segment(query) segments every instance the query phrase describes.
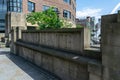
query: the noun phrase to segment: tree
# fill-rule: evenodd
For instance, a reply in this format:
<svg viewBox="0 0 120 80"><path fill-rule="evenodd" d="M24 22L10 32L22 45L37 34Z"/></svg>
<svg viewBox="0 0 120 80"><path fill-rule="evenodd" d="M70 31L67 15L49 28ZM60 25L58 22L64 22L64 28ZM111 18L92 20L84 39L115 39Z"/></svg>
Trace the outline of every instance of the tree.
<svg viewBox="0 0 120 80"><path fill-rule="evenodd" d="M28 20L26 21L32 24L37 24L39 27L39 29L56 29L61 28L61 27L63 24L62 20L59 19L61 18L59 18L57 13L55 12L53 7L49 8L48 10L41 12L35 12L28 14L26 19Z"/></svg>

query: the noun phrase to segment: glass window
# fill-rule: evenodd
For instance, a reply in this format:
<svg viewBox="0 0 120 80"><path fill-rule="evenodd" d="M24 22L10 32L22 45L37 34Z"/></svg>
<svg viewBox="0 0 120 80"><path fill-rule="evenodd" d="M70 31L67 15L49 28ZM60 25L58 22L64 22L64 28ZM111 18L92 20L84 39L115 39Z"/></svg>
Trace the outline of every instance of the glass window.
<svg viewBox="0 0 120 80"><path fill-rule="evenodd" d="M50 8L50 6L43 5L43 11L44 11ZM59 13L58 8L54 7L53 10L58 13L58 11Z"/></svg>
<svg viewBox="0 0 120 80"><path fill-rule="evenodd" d="M28 1L28 11L31 12L35 12L35 3L34 3L30 1Z"/></svg>
<svg viewBox="0 0 120 80"><path fill-rule="evenodd" d="M14 3L10 2L10 6L14 5L12 4Z"/></svg>
<svg viewBox="0 0 120 80"><path fill-rule="evenodd" d="M8 0L8 11L13 12L22 12L22 0Z"/></svg>
<svg viewBox="0 0 120 80"><path fill-rule="evenodd" d="M71 0L65 0L63 1L69 4L71 4Z"/></svg>
<svg viewBox="0 0 120 80"><path fill-rule="evenodd" d="M58 12L58 8L54 8L54 11L57 12Z"/></svg>
<svg viewBox="0 0 120 80"><path fill-rule="evenodd" d="M7 1L5 0L0 0L0 13L2 13L5 12L3 13L7 12Z"/></svg>
<svg viewBox="0 0 120 80"><path fill-rule="evenodd" d="M71 19L71 12L66 10L64 10L63 13L63 17L69 19Z"/></svg>
<svg viewBox="0 0 120 80"><path fill-rule="evenodd" d="M43 5L43 11L44 11L50 8L49 6Z"/></svg>

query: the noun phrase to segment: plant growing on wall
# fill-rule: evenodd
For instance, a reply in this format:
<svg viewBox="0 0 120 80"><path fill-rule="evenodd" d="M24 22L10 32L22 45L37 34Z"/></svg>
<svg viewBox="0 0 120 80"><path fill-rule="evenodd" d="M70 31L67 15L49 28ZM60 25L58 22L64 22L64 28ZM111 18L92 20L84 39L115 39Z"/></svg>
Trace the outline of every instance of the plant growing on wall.
<svg viewBox="0 0 120 80"><path fill-rule="evenodd" d="M83 28L83 26L79 24L78 25L77 23L76 28Z"/></svg>
<svg viewBox="0 0 120 80"><path fill-rule="evenodd" d="M39 27L39 29L56 29L61 28L62 24L63 26L63 21L59 18L57 13L55 12L53 7L49 8L48 10L41 12L35 12L28 14L26 19L28 20L26 21L32 24L37 24Z"/></svg>
<svg viewBox="0 0 120 80"><path fill-rule="evenodd" d="M69 23L71 22L66 19L62 19L63 25L61 28L72 28L73 24L71 23Z"/></svg>

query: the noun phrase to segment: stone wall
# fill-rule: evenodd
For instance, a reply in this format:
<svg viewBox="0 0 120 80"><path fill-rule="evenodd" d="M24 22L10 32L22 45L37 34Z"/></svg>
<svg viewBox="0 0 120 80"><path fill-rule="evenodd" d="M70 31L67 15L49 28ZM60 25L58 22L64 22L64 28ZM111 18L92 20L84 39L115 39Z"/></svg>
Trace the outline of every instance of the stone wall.
<svg viewBox="0 0 120 80"><path fill-rule="evenodd" d="M50 55L51 54L47 54L43 52L41 52L34 50L21 46L19 46L19 51L20 51L19 55L32 62L33 63L34 63L39 66L53 73L58 76L63 80L87 80L89 79L89 74L87 70L87 64L80 64L72 61L71 62L72 58L75 58L71 56L71 60L66 58L70 57L68 56L67 55L65 59L64 57L63 59L60 55L62 55L64 56L66 55L59 52L55 51L57 52L55 53L56 52L54 52ZM52 55L52 54L56 54L57 53L58 53L60 54L58 55Z"/></svg>
<svg viewBox="0 0 120 80"><path fill-rule="evenodd" d="M25 14L21 13L12 12L8 12L6 15L6 23L5 36L8 37L9 37L10 31L11 33L12 28L17 27L24 27L24 29L27 29L26 23Z"/></svg>
<svg viewBox="0 0 120 80"><path fill-rule="evenodd" d="M87 28L82 28L80 29L65 29L53 30L49 30L33 31L23 31L22 34L22 40L25 41L33 43L40 45L42 45L54 48L67 50L71 51L78 52L78 53L83 52L84 48L86 48L90 47L90 30Z"/></svg>
<svg viewBox="0 0 120 80"><path fill-rule="evenodd" d="M91 57L92 55L86 57L86 55L81 55L84 54L83 51L85 47L90 47L90 44L88 44L89 38L89 36L88 36L90 34L88 29L61 29L59 30L51 30L33 31L22 31L22 38L16 42L16 48L15 53L20 56L31 62L44 69L56 75L62 79L63 80L101 80L102 73L102 69L101 62L98 60L100 59L93 58ZM87 38L87 35L88 37L88 41ZM88 46L83 46L86 45ZM86 37L84 37L85 35Z"/></svg>
<svg viewBox="0 0 120 80"><path fill-rule="evenodd" d="M39 46L35 44L29 43L28 43L20 40L16 42L17 52L16 51L17 55L18 55L31 62L46 70L47 70L52 73L56 75L62 79L63 80L101 80L102 72L102 67L100 62L94 59L92 59L75 54L69 52L53 49L45 47L39 45Z"/></svg>
<svg viewBox="0 0 120 80"><path fill-rule="evenodd" d="M104 68L103 69L103 79L101 80L120 80L120 63L119 65L120 57L120 22L119 24L120 20L120 13L117 14L102 16L102 37L101 35L102 39L101 43L102 55L102 63Z"/></svg>
<svg viewBox="0 0 120 80"><path fill-rule="evenodd" d="M20 30L26 30L27 29L26 25L26 21L25 16L23 13L9 12L6 14L6 25L5 29L6 27L5 32L5 38L7 39L6 46L9 46L10 43L11 52L14 53L15 53L16 49L16 47L14 43L15 43L17 39L21 38L21 36L20 38L21 34Z"/></svg>

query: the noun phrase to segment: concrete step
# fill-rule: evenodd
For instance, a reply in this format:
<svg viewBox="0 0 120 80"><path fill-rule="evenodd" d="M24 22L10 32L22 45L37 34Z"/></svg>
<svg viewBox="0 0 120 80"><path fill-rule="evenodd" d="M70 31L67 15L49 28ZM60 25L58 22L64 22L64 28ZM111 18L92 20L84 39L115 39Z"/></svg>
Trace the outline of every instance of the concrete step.
<svg viewBox="0 0 120 80"><path fill-rule="evenodd" d="M84 51L85 56L99 60L101 60L102 56L101 57L102 54L100 50L100 48L85 48Z"/></svg>

